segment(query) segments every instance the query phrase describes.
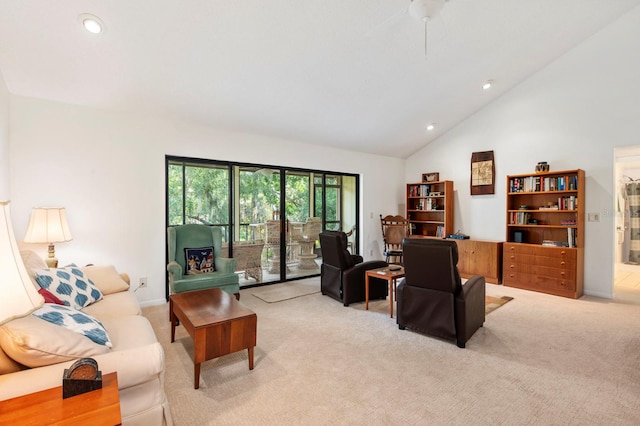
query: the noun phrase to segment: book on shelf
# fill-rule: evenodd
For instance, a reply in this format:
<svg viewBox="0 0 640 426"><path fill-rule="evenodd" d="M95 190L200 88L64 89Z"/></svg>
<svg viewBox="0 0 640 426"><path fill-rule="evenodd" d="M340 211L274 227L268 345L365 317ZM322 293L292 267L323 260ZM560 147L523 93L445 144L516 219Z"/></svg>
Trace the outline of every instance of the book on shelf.
<svg viewBox="0 0 640 426"><path fill-rule="evenodd" d="M414 197L424 197L428 196L431 191L432 184L417 184L417 185L413 185L409 186L409 196Z"/></svg>
<svg viewBox="0 0 640 426"><path fill-rule="evenodd" d="M568 247L576 247L576 241L575 228L567 228L567 234Z"/></svg>
<svg viewBox="0 0 640 426"><path fill-rule="evenodd" d="M510 219L510 224L524 225L528 224L531 217L530 213L524 212L511 212Z"/></svg>
<svg viewBox="0 0 640 426"><path fill-rule="evenodd" d="M544 240L543 240L542 242L542 246L559 247L569 247L569 243L565 241Z"/></svg>
<svg viewBox="0 0 640 426"><path fill-rule="evenodd" d="M509 179L509 192L536 192L555 191L578 190L578 179L577 175L568 175L566 176L554 176L548 177L536 176L516 177Z"/></svg>

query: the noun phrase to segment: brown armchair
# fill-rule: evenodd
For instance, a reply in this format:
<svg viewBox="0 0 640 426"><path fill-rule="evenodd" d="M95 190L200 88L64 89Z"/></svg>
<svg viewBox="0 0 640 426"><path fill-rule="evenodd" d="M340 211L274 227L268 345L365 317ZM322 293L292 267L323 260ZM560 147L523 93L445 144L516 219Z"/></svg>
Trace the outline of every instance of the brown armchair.
<svg viewBox="0 0 640 426"><path fill-rule="evenodd" d="M404 239L404 261L405 277L397 288L397 322L401 330L406 328L445 339L456 340L458 347L464 348L466 343L478 328L482 327L485 319L485 278L480 276L473 276L463 285L457 269L458 253L456 241L424 238Z"/></svg>
<svg viewBox="0 0 640 426"><path fill-rule="evenodd" d="M353 255L347 251L347 238L345 233L340 231L322 231L319 236L322 252L321 279L321 291L323 295L327 295L341 302L346 306L355 302L361 302L365 300L365 271L388 266L385 261L373 261L363 262L363 258L358 255ZM389 290L385 282L378 280L371 280L369 299L386 299Z"/></svg>

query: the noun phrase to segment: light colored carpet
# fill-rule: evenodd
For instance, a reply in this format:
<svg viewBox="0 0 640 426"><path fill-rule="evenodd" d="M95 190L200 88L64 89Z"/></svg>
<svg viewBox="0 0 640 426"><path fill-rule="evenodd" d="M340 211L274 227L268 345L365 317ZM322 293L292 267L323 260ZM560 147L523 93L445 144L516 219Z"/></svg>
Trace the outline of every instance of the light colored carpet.
<svg viewBox="0 0 640 426"><path fill-rule="evenodd" d="M468 341L466 349L459 349L454 343L399 329L394 319L389 318L387 300L373 301L368 312L363 303L346 306L326 296L315 294L270 304L250 295L253 289L241 290L241 302L258 314L258 332L254 371L248 369L247 350L206 362L202 365L200 390L193 389L192 342L182 326L176 329L176 342L171 344L167 305L148 307L142 311L151 321L166 354L166 389L176 425L425 425L636 425L640 424L640 339L639 335L640 311L638 306L590 297L574 300L511 288L487 284L487 295L515 297L511 301L487 316L485 325Z"/></svg>
<svg viewBox="0 0 640 426"><path fill-rule="evenodd" d="M320 292L320 286L317 278L310 278L301 280L288 282L275 285L271 285L252 289L251 294L265 302L270 303L275 303Z"/></svg>

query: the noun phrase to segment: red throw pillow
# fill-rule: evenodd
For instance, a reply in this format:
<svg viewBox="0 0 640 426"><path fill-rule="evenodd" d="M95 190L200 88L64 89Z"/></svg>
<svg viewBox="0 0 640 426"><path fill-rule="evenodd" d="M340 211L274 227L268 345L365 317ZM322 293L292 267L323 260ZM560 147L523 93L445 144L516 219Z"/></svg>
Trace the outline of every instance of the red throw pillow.
<svg viewBox="0 0 640 426"><path fill-rule="evenodd" d="M64 305L64 303L58 298L53 294L47 290L41 287L38 291L43 297L45 301L45 303L51 303L60 305Z"/></svg>

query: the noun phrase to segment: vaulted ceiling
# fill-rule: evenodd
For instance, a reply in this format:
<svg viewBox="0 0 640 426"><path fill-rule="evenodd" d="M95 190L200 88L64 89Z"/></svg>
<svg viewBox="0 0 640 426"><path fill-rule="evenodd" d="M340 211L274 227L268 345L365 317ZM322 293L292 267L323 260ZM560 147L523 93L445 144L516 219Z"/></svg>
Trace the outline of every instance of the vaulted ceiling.
<svg viewBox="0 0 640 426"><path fill-rule="evenodd" d="M410 155L639 4L640 0L448 0L439 14L428 22L425 53L425 24L406 13L410 0L117 0L0 0L0 68L10 93L104 109L143 112L215 127L402 158ZM97 35L86 32L79 23L79 14L92 13L104 21L105 31ZM481 85L488 80L494 80L493 88L483 91ZM435 130L426 131L428 123L435 123Z"/></svg>

